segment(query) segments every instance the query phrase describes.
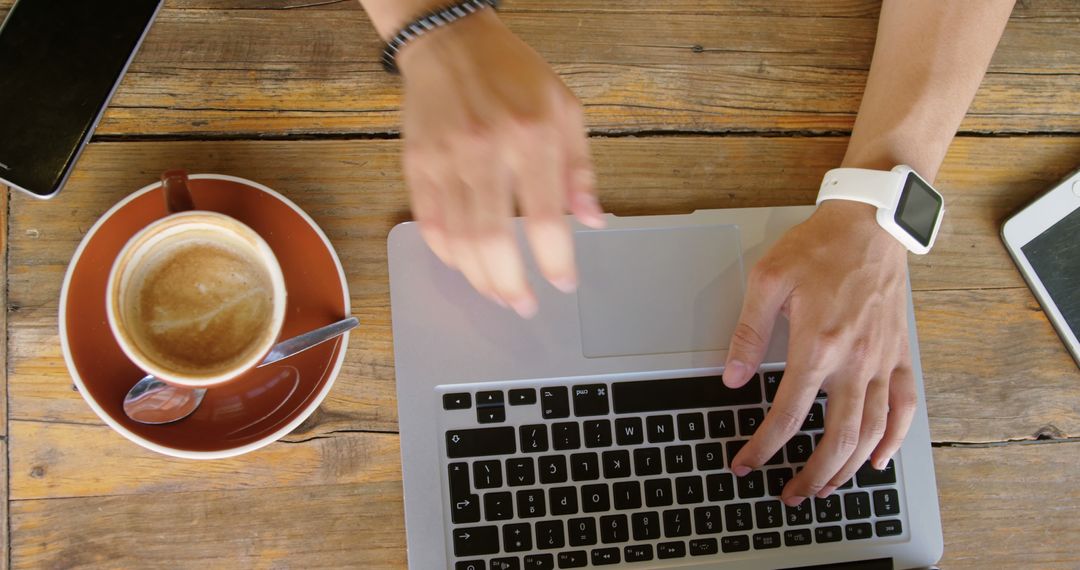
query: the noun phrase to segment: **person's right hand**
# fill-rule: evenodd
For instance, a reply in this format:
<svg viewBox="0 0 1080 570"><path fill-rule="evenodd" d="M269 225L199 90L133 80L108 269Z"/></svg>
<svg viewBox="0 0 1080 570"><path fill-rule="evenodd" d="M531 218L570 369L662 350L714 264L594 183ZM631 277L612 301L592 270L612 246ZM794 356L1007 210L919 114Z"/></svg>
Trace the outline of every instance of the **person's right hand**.
<svg viewBox="0 0 1080 570"><path fill-rule="evenodd" d="M425 242L443 262L459 270L480 293L528 318L537 312L537 301L527 282L522 255L517 246L511 222L516 200L525 219L525 231L538 267L547 280L566 293L577 286L571 230L565 214L568 210L589 227L602 227L604 222L594 189L594 178L580 103L541 57L503 25L492 10L484 10L415 40L400 52L398 63L405 80L404 127L404 169L414 214Z"/></svg>

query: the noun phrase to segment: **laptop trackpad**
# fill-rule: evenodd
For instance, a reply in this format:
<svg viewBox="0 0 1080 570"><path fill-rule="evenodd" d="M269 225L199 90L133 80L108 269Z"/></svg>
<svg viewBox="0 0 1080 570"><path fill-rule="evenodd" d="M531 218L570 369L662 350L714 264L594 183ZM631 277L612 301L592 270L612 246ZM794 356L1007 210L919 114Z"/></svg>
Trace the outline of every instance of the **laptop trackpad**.
<svg viewBox="0 0 1080 570"><path fill-rule="evenodd" d="M584 357L593 357L726 350L741 309L744 287L739 228L735 224L669 228L583 231L576 234L580 281L578 303Z"/></svg>

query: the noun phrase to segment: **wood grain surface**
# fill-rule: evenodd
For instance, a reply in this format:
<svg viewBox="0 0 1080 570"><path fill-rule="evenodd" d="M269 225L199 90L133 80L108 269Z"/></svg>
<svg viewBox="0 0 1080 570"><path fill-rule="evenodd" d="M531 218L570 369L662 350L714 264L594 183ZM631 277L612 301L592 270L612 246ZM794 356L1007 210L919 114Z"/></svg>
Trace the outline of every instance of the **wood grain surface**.
<svg viewBox="0 0 1080 570"><path fill-rule="evenodd" d="M410 216L398 164L397 132L401 100L400 81L382 73L375 59L380 44L355 0L168 0L62 195L48 203L0 191L0 295L4 300L0 414L2 494L0 568L403 568L406 560L386 254L386 233ZM115 202L174 167L244 176L276 188L312 215L336 247L346 270L354 311L365 325L353 335L338 384L314 415L284 440L242 457L212 462L181 461L146 452L105 427L74 390L60 353L57 327L59 287L71 255L94 221ZM935 252L910 262L946 546L942 569L1080 568L1080 518L1080 370L1067 354L997 237L1002 221L1080 164L1080 4L1073 0L1028 0L1018 3L995 58L936 182L946 195L947 214ZM548 59L585 104L603 205L616 215L671 214L709 208L812 204L821 175L841 159L869 66L880 3L875 0L668 0L508 0L502 14L507 24ZM0 0L1 16L14 2Z"/></svg>

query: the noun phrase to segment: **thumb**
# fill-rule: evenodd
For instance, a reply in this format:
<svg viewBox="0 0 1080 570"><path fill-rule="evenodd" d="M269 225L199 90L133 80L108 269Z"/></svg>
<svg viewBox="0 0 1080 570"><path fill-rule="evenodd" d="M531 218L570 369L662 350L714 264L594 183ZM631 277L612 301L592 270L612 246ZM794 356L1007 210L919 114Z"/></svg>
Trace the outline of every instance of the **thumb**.
<svg viewBox="0 0 1080 570"><path fill-rule="evenodd" d="M775 322L782 307L789 296L790 288L785 285L785 280L774 272L768 274L763 268L763 262L759 262L751 273L739 320L732 334L723 376L724 384L730 388L738 388L746 384L760 366L769 344Z"/></svg>

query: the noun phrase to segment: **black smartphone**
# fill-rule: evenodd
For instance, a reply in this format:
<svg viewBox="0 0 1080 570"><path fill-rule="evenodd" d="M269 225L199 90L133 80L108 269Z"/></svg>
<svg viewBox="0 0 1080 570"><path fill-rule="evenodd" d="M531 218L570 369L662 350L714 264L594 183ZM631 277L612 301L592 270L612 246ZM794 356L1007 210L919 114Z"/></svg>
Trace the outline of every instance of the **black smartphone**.
<svg viewBox="0 0 1080 570"><path fill-rule="evenodd" d="M39 198L51 198L61 189L161 5L161 0L18 0L10 10L0 29L0 181Z"/></svg>

